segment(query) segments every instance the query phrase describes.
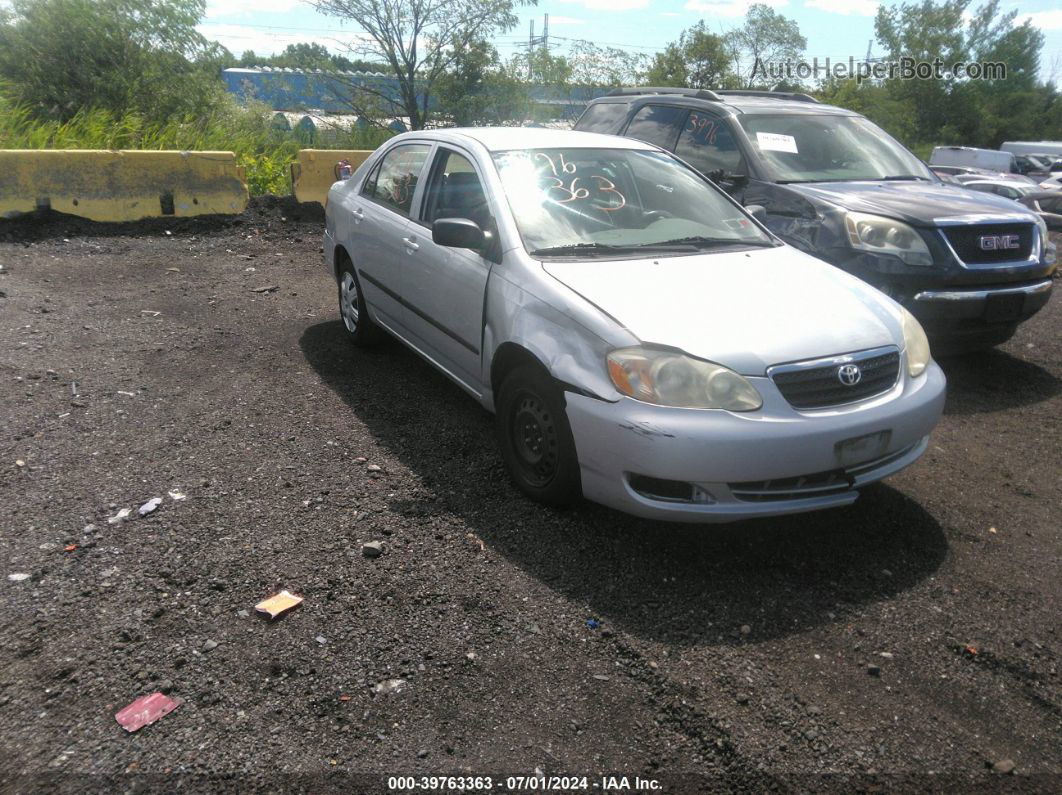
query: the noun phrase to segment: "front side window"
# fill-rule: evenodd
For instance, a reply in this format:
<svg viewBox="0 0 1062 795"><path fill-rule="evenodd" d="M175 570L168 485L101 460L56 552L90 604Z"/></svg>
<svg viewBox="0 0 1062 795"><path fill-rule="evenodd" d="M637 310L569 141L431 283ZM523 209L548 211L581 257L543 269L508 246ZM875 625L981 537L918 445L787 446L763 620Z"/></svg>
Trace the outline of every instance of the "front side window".
<svg viewBox="0 0 1062 795"><path fill-rule="evenodd" d="M470 161L458 152L443 148L438 153L432 179L428 186L422 215L425 223L430 226L438 218L463 218L473 220L483 229L490 228L490 210L480 179Z"/></svg>
<svg viewBox="0 0 1062 795"><path fill-rule="evenodd" d="M381 162L365 182L362 193L391 208L404 215L408 216L419 177L426 161L430 148L428 144L410 144L398 146L386 153Z"/></svg>
<svg viewBox="0 0 1062 795"><path fill-rule="evenodd" d="M680 136L674 152L706 175L720 170L725 174L743 174L746 170L743 156L729 127L719 119L694 111L689 114Z"/></svg>
<svg viewBox="0 0 1062 795"><path fill-rule="evenodd" d="M778 181L783 183L876 180L891 179L934 180L928 167L885 132L863 117L802 113L779 115L743 114L737 117L753 148Z"/></svg>
<svg viewBox="0 0 1062 795"><path fill-rule="evenodd" d="M674 147L675 141L680 129L684 122L689 111L685 108L656 105L647 105L640 109L632 120L626 132L627 136L670 150Z"/></svg>
<svg viewBox="0 0 1062 795"><path fill-rule="evenodd" d="M670 155L655 151L626 149L567 148L516 150L495 153L493 158L525 247L534 256L682 256L714 248L776 245L745 213L705 179Z"/></svg>

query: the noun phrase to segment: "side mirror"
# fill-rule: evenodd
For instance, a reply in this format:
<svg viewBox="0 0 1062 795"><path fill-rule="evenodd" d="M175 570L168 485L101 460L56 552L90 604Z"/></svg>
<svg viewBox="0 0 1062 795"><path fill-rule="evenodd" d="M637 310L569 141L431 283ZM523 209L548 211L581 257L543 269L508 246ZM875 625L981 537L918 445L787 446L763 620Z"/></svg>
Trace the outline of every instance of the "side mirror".
<svg viewBox="0 0 1062 795"><path fill-rule="evenodd" d="M753 216L756 220L765 225L767 221L767 213L765 207L761 205L749 205L745 207L747 212Z"/></svg>
<svg viewBox="0 0 1062 795"><path fill-rule="evenodd" d="M439 245L458 248L467 248L477 250L483 247L485 240L484 232L474 221L464 218L442 218L433 222L432 229L432 241Z"/></svg>

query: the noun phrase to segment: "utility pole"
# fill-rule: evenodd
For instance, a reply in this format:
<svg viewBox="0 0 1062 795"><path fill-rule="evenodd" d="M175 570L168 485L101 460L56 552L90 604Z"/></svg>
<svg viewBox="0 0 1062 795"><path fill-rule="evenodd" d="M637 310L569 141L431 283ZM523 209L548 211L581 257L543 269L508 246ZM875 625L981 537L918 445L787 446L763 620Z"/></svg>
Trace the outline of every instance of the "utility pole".
<svg viewBox="0 0 1062 795"><path fill-rule="evenodd" d="M871 60L871 50L873 39L870 39L868 43L867 51L865 60L868 65Z"/></svg>
<svg viewBox="0 0 1062 795"><path fill-rule="evenodd" d="M548 40L549 36L548 29L548 23L549 19L548 14L544 14L543 35L536 37L534 32L535 28L535 23L533 19L530 22L530 29L528 45L528 80L532 80L532 63L534 50L536 46L541 46L544 50L548 51Z"/></svg>

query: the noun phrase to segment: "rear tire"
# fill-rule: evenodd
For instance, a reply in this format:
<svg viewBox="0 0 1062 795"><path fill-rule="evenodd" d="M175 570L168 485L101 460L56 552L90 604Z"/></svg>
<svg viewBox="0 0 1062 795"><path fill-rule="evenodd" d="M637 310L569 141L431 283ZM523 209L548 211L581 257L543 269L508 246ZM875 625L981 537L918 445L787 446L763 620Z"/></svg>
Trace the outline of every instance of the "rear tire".
<svg viewBox="0 0 1062 795"><path fill-rule="evenodd" d="M383 338L383 332L371 320L362 290L353 265L349 259L344 256L338 275L338 295L340 316L346 337L356 346L368 346L376 344Z"/></svg>
<svg viewBox="0 0 1062 795"><path fill-rule="evenodd" d="M499 392L495 421L497 438L505 464L516 486L525 494L534 500L556 507L570 506L582 497L579 465L562 392L547 374L534 365L522 365L506 377Z"/></svg>

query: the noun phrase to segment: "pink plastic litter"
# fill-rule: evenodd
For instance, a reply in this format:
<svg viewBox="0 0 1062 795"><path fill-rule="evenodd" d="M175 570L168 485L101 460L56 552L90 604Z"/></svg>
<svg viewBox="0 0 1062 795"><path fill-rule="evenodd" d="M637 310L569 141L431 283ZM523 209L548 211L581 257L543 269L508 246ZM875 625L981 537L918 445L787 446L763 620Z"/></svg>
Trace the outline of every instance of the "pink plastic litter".
<svg viewBox="0 0 1062 795"><path fill-rule="evenodd" d="M170 698L159 691L139 698L114 715L118 723L129 732L133 732L156 721L178 707L182 702Z"/></svg>

